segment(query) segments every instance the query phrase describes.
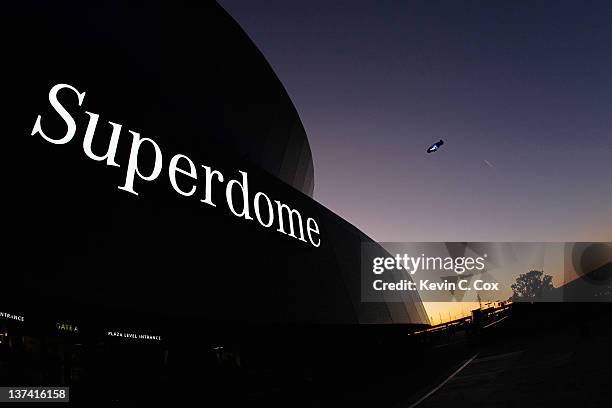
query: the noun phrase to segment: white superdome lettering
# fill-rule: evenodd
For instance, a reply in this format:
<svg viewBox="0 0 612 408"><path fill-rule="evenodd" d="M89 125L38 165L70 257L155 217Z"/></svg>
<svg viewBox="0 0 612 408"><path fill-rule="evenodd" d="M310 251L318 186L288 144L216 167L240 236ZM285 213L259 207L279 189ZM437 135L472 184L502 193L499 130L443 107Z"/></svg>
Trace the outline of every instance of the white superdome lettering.
<svg viewBox="0 0 612 408"><path fill-rule="evenodd" d="M59 145L68 143L74 136L76 131L76 124L74 119L59 101L58 96L59 91L63 89L68 89L72 91L77 95L78 101L78 106L81 106L84 100L85 92L79 93L77 89L67 84L57 84L50 89L49 96L49 101L51 105L65 122L67 127L66 135L58 139L55 139L48 136L43 132L41 122L42 118L40 114L37 117L34 126L31 132L31 136L36 134L40 134L42 138L53 144L59 144Z"/></svg>
<svg viewBox="0 0 612 408"><path fill-rule="evenodd" d="M258 223L264 228L269 228L276 223L278 232L318 248L321 244L319 225L313 217L307 217L304 222L300 211L278 200L271 200L269 196L262 192L257 192L252 199L249 192L248 175L245 171L238 171L239 178L228 180L225 187L226 204L230 213L239 218L254 220L250 213L253 207ZM139 132L128 130L132 137L130 151L124 174L124 183L116 188L137 196L146 183L158 179L164 167L162 150L155 140L141 136ZM217 207L213 200L213 185L216 178L217 184L225 182L225 176L219 171L204 165L197 167L190 158L182 154L176 154L171 157L168 167L168 177L172 189L181 196L189 197L194 195L199 188L198 177L198 169L204 169L204 195L199 201L213 207ZM77 133L77 123L74 113L70 113L58 100L59 91L65 90L74 93L79 107L83 105L85 94L69 84L57 84L52 87L49 93L49 102L66 124L66 133L60 137L51 137L42 130L42 116L38 114L30 135L39 135L45 140L53 144L60 145L69 143ZM105 162L106 166L122 167L115 159L121 137L122 124L108 121L112 129L106 150L95 154L92 146L100 115L85 110L80 114L88 119L87 126L83 133L83 151L87 157L97 162ZM262 206L267 206L267 218L262 212ZM181 186L177 178L177 174L182 176Z"/></svg>

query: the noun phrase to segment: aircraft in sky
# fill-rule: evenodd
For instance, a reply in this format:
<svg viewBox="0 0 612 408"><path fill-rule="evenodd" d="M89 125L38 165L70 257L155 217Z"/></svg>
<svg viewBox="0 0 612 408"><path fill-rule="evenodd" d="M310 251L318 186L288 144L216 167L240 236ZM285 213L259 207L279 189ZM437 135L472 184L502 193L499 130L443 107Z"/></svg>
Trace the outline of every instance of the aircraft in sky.
<svg viewBox="0 0 612 408"><path fill-rule="evenodd" d="M439 141L433 144L427 149L427 153L431 153L437 151L444 143L444 141L443 140L439 140Z"/></svg>

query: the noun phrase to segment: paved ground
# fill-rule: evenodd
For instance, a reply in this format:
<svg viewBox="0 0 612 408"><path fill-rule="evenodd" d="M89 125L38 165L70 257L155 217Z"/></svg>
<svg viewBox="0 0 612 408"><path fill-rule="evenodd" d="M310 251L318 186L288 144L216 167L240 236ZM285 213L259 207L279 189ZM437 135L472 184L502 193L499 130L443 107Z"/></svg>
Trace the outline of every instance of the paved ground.
<svg viewBox="0 0 612 408"><path fill-rule="evenodd" d="M397 407L425 408L444 407L597 407L610 406L612 399L612 354L610 350L610 339L606 337L596 337L577 331L569 333L552 334L506 345L502 351L494 347L486 348L451 371L445 380L431 385L430 389L412 400L401 403Z"/></svg>

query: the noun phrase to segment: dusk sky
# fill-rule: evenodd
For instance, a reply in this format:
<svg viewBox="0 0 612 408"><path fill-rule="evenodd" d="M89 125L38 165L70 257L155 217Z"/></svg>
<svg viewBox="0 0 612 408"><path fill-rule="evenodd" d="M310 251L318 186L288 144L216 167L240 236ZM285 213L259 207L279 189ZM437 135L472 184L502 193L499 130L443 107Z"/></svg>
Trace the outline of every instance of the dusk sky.
<svg viewBox="0 0 612 408"><path fill-rule="evenodd" d="M541 2L333 1L286 1L220 0L220 4L238 21L272 66L295 104L310 140L315 168L315 199L379 241L612 241L612 2ZM424 150L439 139L446 141L439 152L428 154Z"/></svg>

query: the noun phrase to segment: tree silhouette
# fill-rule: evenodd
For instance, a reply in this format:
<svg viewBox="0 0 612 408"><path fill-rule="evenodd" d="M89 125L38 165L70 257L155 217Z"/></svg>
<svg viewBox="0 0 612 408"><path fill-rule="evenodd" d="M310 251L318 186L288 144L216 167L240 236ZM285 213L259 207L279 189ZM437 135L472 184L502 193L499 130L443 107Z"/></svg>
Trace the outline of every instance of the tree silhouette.
<svg viewBox="0 0 612 408"><path fill-rule="evenodd" d="M516 280L516 283L512 284L511 288L513 291L512 299L540 299L545 293L554 289L552 282L552 276L544 274L543 271L532 270L525 274L521 274Z"/></svg>

